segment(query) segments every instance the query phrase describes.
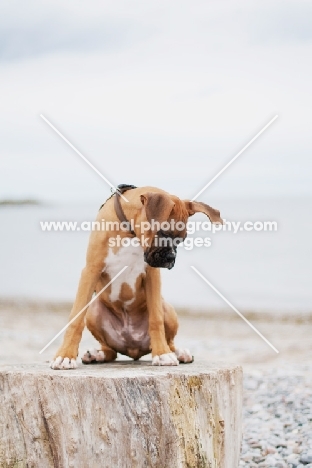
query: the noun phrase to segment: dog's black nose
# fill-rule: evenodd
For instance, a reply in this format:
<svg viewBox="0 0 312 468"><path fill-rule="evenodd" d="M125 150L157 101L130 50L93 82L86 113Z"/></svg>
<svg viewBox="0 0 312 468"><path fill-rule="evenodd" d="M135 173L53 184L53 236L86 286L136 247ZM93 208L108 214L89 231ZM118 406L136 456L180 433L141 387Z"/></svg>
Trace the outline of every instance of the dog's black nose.
<svg viewBox="0 0 312 468"><path fill-rule="evenodd" d="M172 252L167 253L166 258L166 260L170 262L174 260L175 260L176 256L176 253L174 251L170 251Z"/></svg>

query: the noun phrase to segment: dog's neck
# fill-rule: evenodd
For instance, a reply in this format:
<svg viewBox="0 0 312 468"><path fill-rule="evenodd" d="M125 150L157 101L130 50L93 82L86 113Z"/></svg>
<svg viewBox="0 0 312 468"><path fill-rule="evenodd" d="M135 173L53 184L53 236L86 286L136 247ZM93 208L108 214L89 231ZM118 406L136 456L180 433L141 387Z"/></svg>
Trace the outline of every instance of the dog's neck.
<svg viewBox="0 0 312 468"><path fill-rule="evenodd" d="M121 205L120 198L121 195L128 190L134 189L138 187L131 185L125 184L121 184L117 186L116 194L115 192L114 205L115 211L118 218L121 223L127 223L129 227L129 231L132 235L137 236L131 227L131 223L128 220L125 214Z"/></svg>

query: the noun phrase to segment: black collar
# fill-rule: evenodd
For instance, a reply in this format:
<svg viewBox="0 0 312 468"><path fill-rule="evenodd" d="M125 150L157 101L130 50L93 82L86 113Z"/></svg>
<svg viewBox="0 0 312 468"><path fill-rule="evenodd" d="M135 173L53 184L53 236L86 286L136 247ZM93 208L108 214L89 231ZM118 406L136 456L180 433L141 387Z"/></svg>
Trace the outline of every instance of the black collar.
<svg viewBox="0 0 312 468"><path fill-rule="evenodd" d="M115 211L118 218L120 222L125 223L127 223L129 227L128 226L129 231L132 235L137 236L131 227L131 224L127 219L122 208L120 200L120 197L125 191L137 188L136 186L132 185L125 184L121 184L117 186L117 189L115 193L114 204Z"/></svg>

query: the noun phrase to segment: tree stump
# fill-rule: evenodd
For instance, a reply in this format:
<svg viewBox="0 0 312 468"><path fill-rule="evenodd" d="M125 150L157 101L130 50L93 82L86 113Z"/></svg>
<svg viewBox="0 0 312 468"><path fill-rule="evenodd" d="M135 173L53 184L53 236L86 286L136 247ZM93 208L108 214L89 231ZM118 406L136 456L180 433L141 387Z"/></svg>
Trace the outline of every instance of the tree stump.
<svg viewBox="0 0 312 468"><path fill-rule="evenodd" d="M69 468L207 468L238 468L241 440L242 372L240 367L221 364L196 363L174 367L155 367L146 361L118 361L114 363L85 366L81 365L77 370L63 371L51 371L46 364L7 366L0 366L0 466L4 468L48 468L52 467Z"/></svg>

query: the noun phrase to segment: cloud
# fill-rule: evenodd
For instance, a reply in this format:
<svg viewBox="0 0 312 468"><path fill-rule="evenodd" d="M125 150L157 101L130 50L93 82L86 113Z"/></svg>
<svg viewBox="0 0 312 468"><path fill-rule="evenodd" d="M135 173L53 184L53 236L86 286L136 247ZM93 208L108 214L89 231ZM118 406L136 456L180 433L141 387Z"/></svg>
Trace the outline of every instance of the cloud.
<svg viewBox="0 0 312 468"><path fill-rule="evenodd" d="M40 55L61 52L75 52L86 53L92 51L103 50L112 51L130 47L135 43L145 40L156 32L157 28L153 21L143 22L137 16L126 14L120 14L112 6L111 2L93 2L87 7L83 3L72 2L48 1L44 3L34 0L25 4L15 1L6 4L3 8L2 18L0 22L0 60L12 60L23 59Z"/></svg>
<svg viewBox="0 0 312 468"><path fill-rule="evenodd" d="M240 21L244 23L250 41L256 44L269 45L281 45L296 44L302 42L310 42L312 39L311 19L312 15L312 3L304 1L285 1L281 2L264 2L261 6L258 2L253 9L250 4L240 12Z"/></svg>
<svg viewBox="0 0 312 468"><path fill-rule="evenodd" d="M281 114L278 121L215 186L224 193L264 193L263 181L267 173L272 183L265 191L273 193L276 187L285 193L306 190L308 177L311 173L310 152L310 119L312 104L310 87L312 43L298 39L295 43L284 37L280 25L277 40L266 33L266 15L276 19L282 4L270 6L269 2L210 2L198 0L192 5L187 1L97 1L89 3L66 1L17 3L11 0L0 20L0 36L5 35L0 78L1 101L0 118L0 138L3 157L0 163L1 194L25 193L46 198L61 196L79 197L81 191L102 195L102 182L83 165L66 145L46 127L39 117L42 112L113 182L148 183L170 189L188 186L189 179L197 191L257 133L277 113ZM294 4L287 3L281 19L289 16ZM293 172L297 164L301 171Z"/></svg>
<svg viewBox="0 0 312 468"><path fill-rule="evenodd" d="M145 3L138 0L101 1L95 0L87 4L70 0L65 2L60 0L50 1L31 0L24 4L18 0L3 3L0 24L0 60L18 60L47 54L72 52L79 53L87 53L99 51L118 51L148 42L153 49L153 39L156 39L156 53L158 48L183 48L187 55L191 49L196 54L196 48L204 49L208 52L250 43L266 45L275 44L284 44L288 42L310 41L312 37L310 22L312 14L312 4L304 1L268 2L270 1L254 2L244 0L235 4L229 0L214 2L196 0L191 8L189 2L184 0L173 0L167 2L152 0Z"/></svg>

